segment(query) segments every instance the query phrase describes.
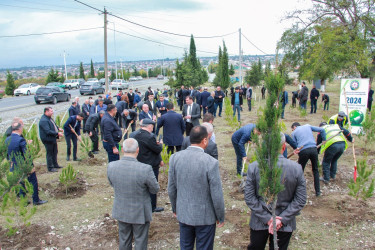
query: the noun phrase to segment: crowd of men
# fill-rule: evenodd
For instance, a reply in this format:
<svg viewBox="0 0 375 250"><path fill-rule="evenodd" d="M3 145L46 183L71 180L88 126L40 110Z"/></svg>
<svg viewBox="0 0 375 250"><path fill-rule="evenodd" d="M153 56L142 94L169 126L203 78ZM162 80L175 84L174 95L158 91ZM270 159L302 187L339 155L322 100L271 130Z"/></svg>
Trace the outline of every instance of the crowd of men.
<svg viewBox="0 0 375 250"><path fill-rule="evenodd" d="M218 161L218 153L213 124L215 118L221 116L225 96L230 98L232 107L239 120L245 98L250 112L253 92L249 84L247 88L240 86L233 88L229 94L218 86L215 91L209 92L207 87L195 89L187 89L183 86L173 92L169 90L155 91L150 86L143 96L139 91L120 92L114 96L110 93L95 100L89 98L80 106L78 97L74 99L68 111L69 116L62 129L54 121L52 107L46 107L39 123L40 138L46 149L47 170L56 173L61 166L57 162L58 147L56 141L64 136L67 146L67 161L79 161L77 153L77 141L81 139L81 121L83 133L87 133L92 141L92 153L96 155L99 151L99 137L108 156L108 179L115 192L115 198L112 215L119 222L119 233L120 249L131 249L133 237L137 249L147 249L149 227L153 212L161 212L165 208L157 206L157 193L160 188L158 182L159 168L164 166L161 155L164 144L171 155L168 176L168 192L173 212L179 222L181 249L193 249L195 244L197 249L213 249L216 227L223 227L225 218L224 200ZM283 176L287 177L285 188L278 196L276 221L280 248L286 249L292 234L296 227L295 217L306 203L306 185L304 177L304 170L309 159L312 166L316 196L321 196L320 181L327 184L336 178L338 160L347 147L347 141L353 141L352 136L345 126L348 120L346 113L340 112L318 127L295 122L291 125L292 131L291 135L281 134L281 150L277 164L283 169ZM236 174L246 176L245 195L246 204L252 210L250 223L251 239L248 249L263 249L269 239L272 246L272 217L269 204L265 204L258 191L260 178L257 162L253 162L248 168L247 173L243 173L242 167L247 158L246 145L251 141L254 134L260 134L255 124L247 124L232 134L232 143L237 158L236 165ZM26 142L22 136L23 122L18 118L12 121L8 155L26 150ZM302 90L292 95L293 105L298 98L301 108L306 108L308 89L302 82ZM39 199L36 175L34 170L28 177L34 187L33 201L37 206L46 202ZM313 87L310 96L312 113L316 112L316 104L320 92ZM298 163L288 160L286 142L290 145L298 156ZM318 167L318 152L323 153L323 178L320 177ZM288 102L288 93L284 90L280 96L283 106L283 119L285 106ZM177 113L170 98L173 94L177 99L177 103L182 114ZM324 109L329 108L329 98L327 94L323 94ZM120 160L120 144L124 155ZM319 133L317 141L314 137L313 132ZM262 95L263 98L266 90L263 85ZM14 158L12 166L17 167ZM140 128L136 130L137 120ZM118 101L113 104L113 98Z"/></svg>

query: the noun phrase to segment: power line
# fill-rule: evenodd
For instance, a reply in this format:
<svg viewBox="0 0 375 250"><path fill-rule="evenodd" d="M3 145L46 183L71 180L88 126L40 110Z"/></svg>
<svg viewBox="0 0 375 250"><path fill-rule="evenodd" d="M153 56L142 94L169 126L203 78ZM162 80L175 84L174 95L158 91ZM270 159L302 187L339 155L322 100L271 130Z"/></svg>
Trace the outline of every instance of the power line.
<svg viewBox="0 0 375 250"><path fill-rule="evenodd" d="M253 43L242 33L241 33L244 38L252 45L258 50L264 54L266 55L270 55L259 48Z"/></svg>
<svg viewBox="0 0 375 250"><path fill-rule="evenodd" d="M89 28L73 30L61 31L50 32L38 33L27 34L11 35L6 35L0 36L0 38L9 38L18 37L35 36L44 35L55 34L68 33L73 32L84 31L97 29L101 29L104 27L97 27L93 28Z"/></svg>
<svg viewBox="0 0 375 250"><path fill-rule="evenodd" d="M114 14L110 13L107 14L110 15L119 19L144 28L159 32L172 35L184 37L191 37L191 35L188 35L171 32L165 31L147 26L134 22L130 20L126 19ZM216 38L228 36L233 34L237 33L237 31L222 35L210 36L194 36L194 38L199 38L203 39ZM92 6L82 2L78 0L74 0L77 2L86 6L90 8L98 11L102 13L104 13L103 11Z"/></svg>
<svg viewBox="0 0 375 250"><path fill-rule="evenodd" d="M57 12L74 13L86 13L87 15L87 12L74 11L62 10L51 9L43 8L29 7L25 6L21 6L5 4L0 4L0 6L12 7L15 8L32 9L36 10L51 11Z"/></svg>

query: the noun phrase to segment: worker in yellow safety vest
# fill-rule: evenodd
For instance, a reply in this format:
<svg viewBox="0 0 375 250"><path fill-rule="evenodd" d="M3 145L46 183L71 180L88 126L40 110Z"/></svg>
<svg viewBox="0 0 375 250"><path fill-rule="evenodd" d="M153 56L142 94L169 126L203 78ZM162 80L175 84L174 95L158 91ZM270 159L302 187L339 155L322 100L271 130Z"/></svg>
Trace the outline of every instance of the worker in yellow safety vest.
<svg viewBox="0 0 375 250"><path fill-rule="evenodd" d="M320 124L320 127L323 127L326 133L327 142L320 147L320 153L324 153L323 161L322 165L323 169L323 178L320 179L326 184L329 184L330 179L335 180L336 176L337 168L337 161L341 156L348 146L347 140L353 143L354 139L351 134L348 130L341 127L337 124L332 124L326 125L328 124L324 122ZM317 140L317 145L323 141L319 133Z"/></svg>
<svg viewBox="0 0 375 250"><path fill-rule="evenodd" d="M330 124L338 124L342 129L348 122L348 116L342 111L341 110L338 114L331 117L328 122Z"/></svg>

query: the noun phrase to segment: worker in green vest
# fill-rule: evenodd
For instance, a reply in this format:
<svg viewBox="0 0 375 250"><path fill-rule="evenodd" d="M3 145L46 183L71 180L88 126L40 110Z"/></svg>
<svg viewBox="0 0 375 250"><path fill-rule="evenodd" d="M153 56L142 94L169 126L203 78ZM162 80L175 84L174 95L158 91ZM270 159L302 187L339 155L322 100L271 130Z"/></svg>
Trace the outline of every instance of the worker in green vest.
<svg viewBox="0 0 375 250"><path fill-rule="evenodd" d="M342 111L341 110L338 114L331 117L328 122L330 124L338 124L342 129L348 122L348 116Z"/></svg>
<svg viewBox="0 0 375 250"><path fill-rule="evenodd" d="M332 124L326 125L328 124L324 122L320 124L320 127L323 127L326 133L327 142L320 147L320 153L324 153L323 161L322 165L323 169L323 178L320 179L326 184L329 184L330 179L335 180L337 169L337 161L341 156L348 146L347 140L353 143L354 139L349 131L341 127L337 124ZM317 140L317 146L323 141L319 133Z"/></svg>

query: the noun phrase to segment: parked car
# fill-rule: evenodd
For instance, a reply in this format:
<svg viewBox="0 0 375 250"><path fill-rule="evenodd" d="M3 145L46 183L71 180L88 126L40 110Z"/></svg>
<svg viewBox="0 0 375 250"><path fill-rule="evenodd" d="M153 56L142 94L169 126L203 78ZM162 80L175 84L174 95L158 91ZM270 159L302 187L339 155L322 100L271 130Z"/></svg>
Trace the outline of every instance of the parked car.
<svg viewBox="0 0 375 250"><path fill-rule="evenodd" d="M81 95L88 94L94 94L92 95L100 94L104 94L105 90L101 83L97 82L86 82L86 83L82 85L80 89L80 93Z"/></svg>
<svg viewBox="0 0 375 250"><path fill-rule="evenodd" d="M69 90L73 88L74 88L78 89L80 85L80 83L78 79L68 79L64 81L65 87L66 88L70 89Z"/></svg>
<svg viewBox="0 0 375 250"><path fill-rule="evenodd" d="M65 89L63 88L65 88L65 84L58 82L51 82L49 83L45 86L52 87L57 87Z"/></svg>
<svg viewBox="0 0 375 250"><path fill-rule="evenodd" d="M99 80L96 78L88 78L87 82L96 82Z"/></svg>
<svg viewBox="0 0 375 250"><path fill-rule="evenodd" d="M105 78L101 78L99 81L99 83L102 83L100 84L105 85ZM108 78L108 82L110 85L110 81Z"/></svg>
<svg viewBox="0 0 375 250"><path fill-rule="evenodd" d="M35 95L34 98L36 104L40 104L42 102L50 102L54 104L55 104L60 101L70 101L71 97L71 95L62 88L53 86L44 86L46 87L41 87L37 90Z"/></svg>
<svg viewBox="0 0 375 250"><path fill-rule="evenodd" d="M35 94L35 93L39 87L40 88L41 86L35 83L26 83L21 85L16 89L14 91L14 95L17 96L22 95L26 95Z"/></svg>
<svg viewBox="0 0 375 250"><path fill-rule="evenodd" d="M120 89L120 90L124 89L128 89L129 87L129 83L122 79L116 79L112 81L110 87L113 91L115 89Z"/></svg>
<svg viewBox="0 0 375 250"><path fill-rule="evenodd" d="M133 76L129 78L129 81L137 81L138 80L137 77Z"/></svg>
<svg viewBox="0 0 375 250"><path fill-rule="evenodd" d="M162 75L158 75L157 78L157 80L163 80L164 78L164 76Z"/></svg>
<svg viewBox="0 0 375 250"><path fill-rule="evenodd" d="M77 79L79 80L79 84L80 86L84 84L86 81L82 78Z"/></svg>
<svg viewBox="0 0 375 250"><path fill-rule="evenodd" d="M137 76L137 78L136 76L137 80L143 80L143 77L141 76Z"/></svg>

